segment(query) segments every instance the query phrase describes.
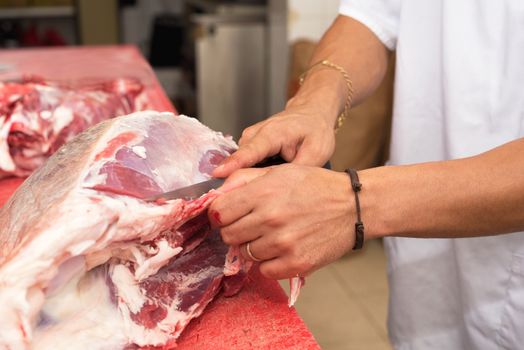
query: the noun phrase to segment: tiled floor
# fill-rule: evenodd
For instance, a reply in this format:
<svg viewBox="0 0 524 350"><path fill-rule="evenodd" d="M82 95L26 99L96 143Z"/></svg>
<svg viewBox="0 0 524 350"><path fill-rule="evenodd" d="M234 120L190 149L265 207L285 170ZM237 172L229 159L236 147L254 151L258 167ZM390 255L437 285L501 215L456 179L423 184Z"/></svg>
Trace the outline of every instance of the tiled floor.
<svg viewBox="0 0 524 350"><path fill-rule="evenodd" d="M386 323L387 303L386 260L381 241L375 240L367 242L364 251L349 254L332 264L316 272L308 278L295 307L323 349L328 350L391 350L387 337ZM282 286L288 291L287 281L283 281Z"/></svg>

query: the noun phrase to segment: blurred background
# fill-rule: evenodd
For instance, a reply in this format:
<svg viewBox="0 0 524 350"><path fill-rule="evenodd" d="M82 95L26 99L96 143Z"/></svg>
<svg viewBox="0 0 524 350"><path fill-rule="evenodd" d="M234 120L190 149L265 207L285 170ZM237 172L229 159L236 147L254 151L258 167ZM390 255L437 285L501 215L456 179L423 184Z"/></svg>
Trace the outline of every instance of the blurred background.
<svg viewBox="0 0 524 350"><path fill-rule="evenodd" d="M337 15L339 0L88 0L0 0L0 58L5 49L81 45L104 45L127 44L136 45L152 66L163 88L179 112L196 117L212 128L238 137L244 128L282 110L286 102L298 89L298 77L310 64L310 58L316 44ZM296 308L324 349L389 349L386 328L387 301L386 264L381 242L369 243L364 251L346 256L336 263L319 271L309 278ZM331 163L337 171L350 167L361 169L381 165L387 158L392 97L394 56L389 71L378 91L363 104L353 109L349 119L337 135L337 149Z"/></svg>

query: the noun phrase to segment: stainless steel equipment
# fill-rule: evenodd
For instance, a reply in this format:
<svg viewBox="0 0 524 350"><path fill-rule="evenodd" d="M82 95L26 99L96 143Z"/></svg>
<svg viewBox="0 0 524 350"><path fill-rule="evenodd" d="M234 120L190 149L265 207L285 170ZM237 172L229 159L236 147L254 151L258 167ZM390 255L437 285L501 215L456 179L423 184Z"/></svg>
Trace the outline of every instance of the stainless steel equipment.
<svg viewBox="0 0 524 350"><path fill-rule="evenodd" d="M211 128L228 133L238 138L244 128L267 117L267 99L268 53L266 21L267 13L267 5L210 1L203 0L195 1L189 0L189 4L200 12L191 17L197 29L196 52L196 63L198 110L199 119Z"/></svg>

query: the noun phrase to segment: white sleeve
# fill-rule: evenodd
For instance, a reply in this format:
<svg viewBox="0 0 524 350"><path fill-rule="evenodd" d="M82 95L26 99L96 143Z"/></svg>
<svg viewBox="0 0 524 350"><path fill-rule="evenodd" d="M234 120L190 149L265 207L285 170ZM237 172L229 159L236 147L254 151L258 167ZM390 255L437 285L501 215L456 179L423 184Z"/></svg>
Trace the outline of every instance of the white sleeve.
<svg viewBox="0 0 524 350"><path fill-rule="evenodd" d="M400 0L341 0L339 13L342 15L348 16L362 23L370 29L382 42L388 49L393 50L396 46L398 31L398 26L400 14Z"/></svg>

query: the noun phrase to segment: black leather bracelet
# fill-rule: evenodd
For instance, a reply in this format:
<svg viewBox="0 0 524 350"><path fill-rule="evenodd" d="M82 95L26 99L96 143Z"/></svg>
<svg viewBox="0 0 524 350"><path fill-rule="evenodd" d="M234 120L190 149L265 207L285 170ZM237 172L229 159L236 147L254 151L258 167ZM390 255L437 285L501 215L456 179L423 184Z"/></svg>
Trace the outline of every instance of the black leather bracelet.
<svg viewBox="0 0 524 350"><path fill-rule="evenodd" d="M355 241L354 245L352 249L357 250L362 248L364 243L364 225L361 219L361 211L359 197L358 193L361 191L362 186L359 180L358 175L356 170L352 169L347 169L346 172L349 175L352 189L355 194L356 207L357 221L355 224Z"/></svg>

